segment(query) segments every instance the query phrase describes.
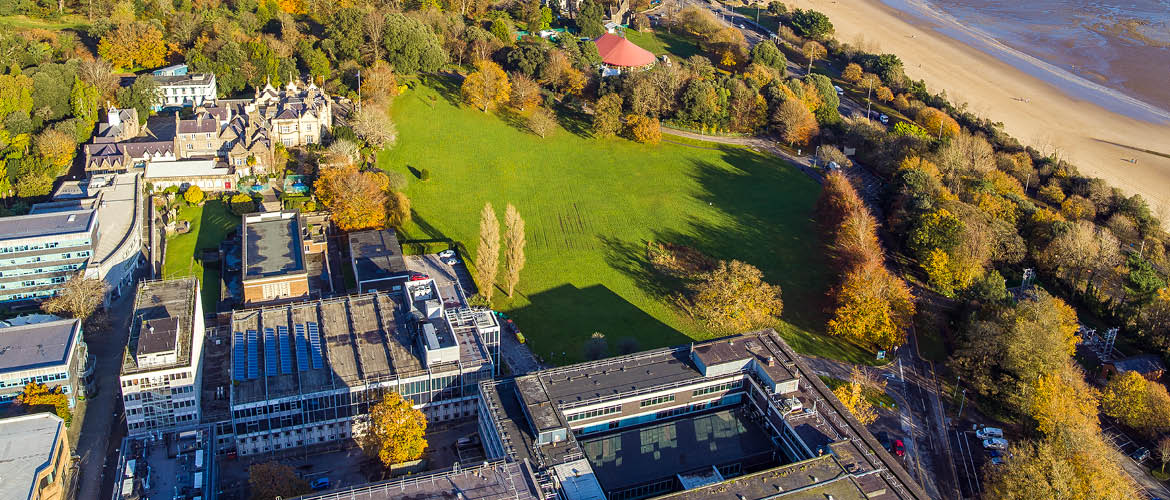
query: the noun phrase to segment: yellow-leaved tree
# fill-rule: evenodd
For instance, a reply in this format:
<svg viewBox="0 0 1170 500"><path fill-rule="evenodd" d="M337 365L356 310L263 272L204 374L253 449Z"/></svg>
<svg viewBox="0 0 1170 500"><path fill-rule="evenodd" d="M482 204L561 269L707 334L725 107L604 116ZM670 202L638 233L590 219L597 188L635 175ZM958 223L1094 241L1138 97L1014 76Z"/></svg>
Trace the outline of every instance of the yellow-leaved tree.
<svg viewBox="0 0 1170 500"><path fill-rule="evenodd" d="M47 410L51 409L56 415L64 420L67 426L71 423L72 416L67 397L62 391L60 387L50 389L42 383L33 382L26 385L22 392L17 395L17 403L30 411Z"/></svg>
<svg viewBox="0 0 1170 500"><path fill-rule="evenodd" d="M883 384L870 377L868 373L854 367L849 381L833 390L834 395L854 416L861 424L868 425L876 421L878 415L876 409L870 400L865 397L865 389L880 390Z"/></svg>
<svg viewBox="0 0 1170 500"><path fill-rule="evenodd" d="M367 419L358 433L358 441L365 452L371 456L377 457L386 467L420 458L427 445L425 438L426 420L422 412L414 408L409 400L404 399L400 394L393 392L371 408Z"/></svg>
<svg viewBox="0 0 1170 500"><path fill-rule="evenodd" d="M913 298L906 283L892 274L877 260L846 274L836 294L836 307L827 329L830 335L843 337L864 345L870 345L883 349L891 349L905 342L905 332L913 318L914 310Z"/></svg>
<svg viewBox="0 0 1170 500"><path fill-rule="evenodd" d="M480 109L484 112L508 101L511 96L511 86L508 76L498 64L489 60L481 60L475 63L476 71L466 77L461 87L461 92L465 100L470 104Z"/></svg>
<svg viewBox="0 0 1170 500"><path fill-rule="evenodd" d="M321 168L318 179L315 184L316 195L331 212L331 217L341 230L348 231L384 227L386 223L388 178L381 172L360 171L352 162L337 166Z"/></svg>

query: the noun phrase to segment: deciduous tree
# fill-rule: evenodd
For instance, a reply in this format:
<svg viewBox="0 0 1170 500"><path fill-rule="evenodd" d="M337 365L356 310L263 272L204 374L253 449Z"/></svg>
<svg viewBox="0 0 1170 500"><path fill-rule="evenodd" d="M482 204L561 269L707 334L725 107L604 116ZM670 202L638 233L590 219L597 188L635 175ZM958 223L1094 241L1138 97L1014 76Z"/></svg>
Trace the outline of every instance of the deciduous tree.
<svg viewBox="0 0 1170 500"><path fill-rule="evenodd" d="M729 262L721 262L713 271L706 273L691 287L688 305L692 315L722 330L739 332L767 326L774 324L780 316L783 307L780 287L764 282L761 270L743 262L734 260Z"/></svg>
<svg viewBox="0 0 1170 500"><path fill-rule="evenodd" d="M191 185L183 193L184 200L191 204L196 205L200 203L204 200L204 194L201 188L195 185Z"/></svg>
<svg viewBox="0 0 1170 500"><path fill-rule="evenodd" d="M394 227L400 229L411 220L411 203L408 197L400 191L396 190L388 192L387 201L387 226Z"/></svg>
<svg viewBox="0 0 1170 500"><path fill-rule="evenodd" d="M266 462L252 465L248 467L249 483L253 500L270 500L276 498L292 498L308 493L312 491L307 481L297 475L295 470L291 466L276 462Z"/></svg>
<svg viewBox="0 0 1170 500"><path fill-rule="evenodd" d="M819 131L815 117L801 101L794 99L785 99L773 114L773 121L781 138L791 146L796 145L806 145Z"/></svg>
<svg viewBox="0 0 1170 500"><path fill-rule="evenodd" d="M461 88L462 95L467 102L485 112L508 100L511 93L511 86L507 75L499 65L494 62L486 60L482 60L475 63L477 70L466 77Z"/></svg>
<svg viewBox="0 0 1170 500"><path fill-rule="evenodd" d="M537 82L523 73L515 72L510 75L511 85L511 94L509 104L515 109L519 111L524 111L538 103L540 99L540 87Z"/></svg>
<svg viewBox="0 0 1170 500"><path fill-rule="evenodd" d="M107 287L105 281L99 278L88 278L81 274L77 274L70 278L62 287L55 296L42 302L41 308L45 313L85 320L89 318L102 304Z"/></svg>
<svg viewBox="0 0 1170 500"><path fill-rule="evenodd" d="M499 264L500 238L500 231L499 222L491 203L487 202L481 212L480 227L480 237L475 260L476 281L480 294L490 302L495 287Z"/></svg>
<svg viewBox="0 0 1170 500"><path fill-rule="evenodd" d="M857 83L861 81L863 71L860 65L856 63L848 63L843 71L841 75L844 80L851 83Z"/></svg>
<svg viewBox="0 0 1170 500"><path fill-rule="evenodd" d="M510 203L506 206L505 217L505 227L504 242L505 260L503 284L508 297L512 297L514 290L520 279L520 274L526 264L525 247L526 243L525 234L525 222L515 207Z"/></svg>
<svg viewBox="0 0 1170 500"><path fill-rule="evenodd" d="M388 181L386 176L380 172L361 171L355 164L349 163L338 166L322 167L315 185L317 198L331 211L331 218L341 231L354 231L363 229L380 228L385 227L387 215L387 193Z"/></svg>
<svg viewBox="0 0 1170 500"><path fill-rule="evenodd" d="M50 410L65 421L66 426L70 425L72 416L67 397L60 387L49 388L42 383L29 382L16 397L16 402L29 412Z"/></svg>
<svg viewBox="0 0 1170 500"><path fill-rule="evenodd" d="M594 107L593 122L593 134L598 137L611 137L617 134L622 128L621 116L623 100L621 96L615 93L609 93L598 99Z"/></svg>
<svg viewBox="0 0 1170 500"><path fill-rule="evenodd" d="M827 53L823 45L815 41L810 40L801 46L801 51L808 63L807 73L811 74L811 68L814 62L824 57Z"/></svg>
<svg viewBox="0 0 1170 500"><path fill-rule="evenodd" d="M397 130L385 104L375 104L371 103L353 114L350 124L355 133L376 149L391 146L397 141Z"/></svg>
<svg viewBox="0 0 1170 500"><path fill-rule="evenodd" d="M527 120L527 125L530 131L541 138L545 138L555 130L557 126L557 121L552 111L545 107L541 106L533 110Z"/></svg>
<svg viewBox="0 0 1170 500"><path fill-rule="evenodd" d="M426 448L425 432L427 424L424 414L396 392L391 392L380 402L370 408L368 419L358 435L358 440L364 450L370 455L379 459L384 466L389 467L396 464L418 459Z"/></svg>
<svg viewBox="0 0 1170 500"><path fill-rule="evenodd" d="M116 67L127 70L137 67L152 68L162 65L168 52L162 32L152 24L142 21L137 21L123 24L102 38L98 45L98 54Z"/></svg>
<svg viewBox="0 0 1170 500"><path fill-rule="evenodd" d="M637 142L648 144L658 144L661 139L661 132L659 119L645 116L631 114L626 116L626 128L630 138Z"/></svg>

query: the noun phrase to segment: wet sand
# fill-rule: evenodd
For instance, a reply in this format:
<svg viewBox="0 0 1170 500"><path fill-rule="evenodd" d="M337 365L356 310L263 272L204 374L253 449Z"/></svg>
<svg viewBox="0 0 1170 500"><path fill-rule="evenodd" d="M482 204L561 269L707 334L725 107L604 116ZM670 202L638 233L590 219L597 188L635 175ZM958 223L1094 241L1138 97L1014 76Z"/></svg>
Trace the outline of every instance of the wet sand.
<svg viewBox="0 0 1170 500"><path fill-rule="evenodd" d="M1164 221L1170 217L1170 114L1095 83L1084 80L971 31L944 16L930 16L925 20L889 7L878 0L792 0L792 7L816 9L829 15L840 41L861 44L866 50L895 53L903 60L907 76L915 80L923 79L932 92L944 91L953 103L967 103L969 109L979 115L1004 123L1006 131L1024 143L1047 153L1054 152L1077 166L1082 174L1100 177L1129 193L1142 194ZM903 8L917 5L899 4Z"/></svg>

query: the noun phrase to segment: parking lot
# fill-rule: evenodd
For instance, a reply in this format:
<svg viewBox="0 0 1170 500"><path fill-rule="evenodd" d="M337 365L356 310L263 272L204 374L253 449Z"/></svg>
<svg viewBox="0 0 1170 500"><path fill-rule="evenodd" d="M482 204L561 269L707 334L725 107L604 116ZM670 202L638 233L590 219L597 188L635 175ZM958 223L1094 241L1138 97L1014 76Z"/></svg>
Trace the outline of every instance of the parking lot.
<svg viewBox="0 0 1170 500"><path fill-rule="evenodd" d="M403 257L408 270L430 276L439 288L439 292L446 300L456 299L465 305L470 296L474 294L476 290L471 276L461 256L456 254L454 265L446 263L444 258L440 258L437 254L428 254L424 255L411 255Z"/></svg>
<svg viewBox="0 0 1170 500"><path fill-rule="evenodd" d="M975 435L974 431L968 430L952 430L949 435L956 465L956 470L959 481L959 487L963 498L979 498L982 491L982 486L980 482L980 471L987 459L987 453L983 450L981 442Z"/></svg>
<svg viewBox="0 0 1170 500"><path fill-rule="evenodd" d="M1120 463L1130 476L1134 478L1139 486L1139 494L1143 499L1160 498L1170 498L1170 493L1165 486L1151 477L1147 471L1152 468L1159 465L1152 452L1140 460L1136 460L1133 455L1143 445L1132 440L1118 428L1107 424L1102 426L1102 434L1123 456Z"/></svg>

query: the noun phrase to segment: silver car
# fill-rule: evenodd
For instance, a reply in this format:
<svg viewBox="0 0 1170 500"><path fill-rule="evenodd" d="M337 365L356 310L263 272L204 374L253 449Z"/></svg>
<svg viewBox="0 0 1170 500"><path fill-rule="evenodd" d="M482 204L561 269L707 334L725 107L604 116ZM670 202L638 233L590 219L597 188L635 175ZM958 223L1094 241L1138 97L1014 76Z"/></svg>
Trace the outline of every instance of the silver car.
<svg viewBox="0 0 1170 500"><path fill-rule="evenodd" d="M1005 450L1008 446L1008 441L1003 438L990 438L982 441L982 445L984 449L993 450Z"/></svg>

